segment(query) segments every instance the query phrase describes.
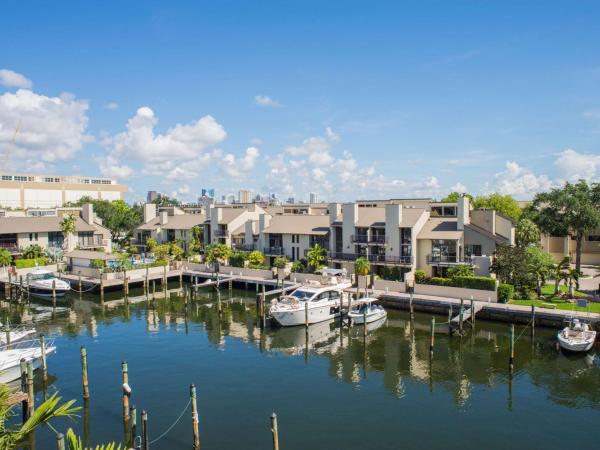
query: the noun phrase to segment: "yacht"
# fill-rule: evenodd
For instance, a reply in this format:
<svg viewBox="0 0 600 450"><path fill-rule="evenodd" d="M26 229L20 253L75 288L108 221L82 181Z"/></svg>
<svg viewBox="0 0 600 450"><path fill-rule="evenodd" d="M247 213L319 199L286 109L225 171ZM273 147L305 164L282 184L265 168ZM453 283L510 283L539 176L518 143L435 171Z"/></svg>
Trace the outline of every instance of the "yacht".
<svg viewBox="0 0 600 450"><path fill-rule="evenodd" d="M573 319L570 324L558 333L558 340L562 349L572 352L588 352L592 347L596 338L596 331L591 330L588 324L582 322L577 319Z"/></svg>
<svg viewBox="0 0 600 450"><path fill-rule="evenodd" d="M31 295L47 298L52 298L53 294L53 282L54 284L56 297L64 297L66 293L70 290L70 284L66 281L57 278L52 271L41 268L37 268L27 274L27 287Z"/></svg>
<svg viewBox="0 0 600 450"><path fill-rule="evenodd" d="M320 272L322 277L320 281L309 281L289 294L271 302L270 315L280 326L293 326L300 325L317 323L338 317L341 312L341 306L348 300L344 290L352 286L351 282L347 279L345 271L334 269L324 269Z"/></svg>
<svg viewBox="0 0 600 450"><path fill-rule="evenodd" d="M42 366L42 350L40 345L31 344L27 347L21 346L0 351L0 383L7 383L19 379L21 376L21 371L20 364L22 358L27 362L32 362L33 368L34 370ZM45 347L46 356L48 356L56 351L56 347L51 344Z"/></svg>

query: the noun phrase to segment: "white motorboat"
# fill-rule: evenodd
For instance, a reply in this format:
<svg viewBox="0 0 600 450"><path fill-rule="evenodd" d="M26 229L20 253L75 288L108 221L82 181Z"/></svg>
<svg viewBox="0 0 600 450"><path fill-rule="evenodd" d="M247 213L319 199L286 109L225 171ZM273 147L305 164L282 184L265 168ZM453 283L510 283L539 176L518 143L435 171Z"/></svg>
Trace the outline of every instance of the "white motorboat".
<svg viewBox="0 0 600 450"><path fill-rule="evenodd" d="M31 346L26 348L13 348L6 350L0 351L0 383L7 383L19 379L21 375L20 363L22 358L27 362L31 361L34 370L42 366L42 351L40 346ZM46 356L48 356L56 351L56 347L48 344L45 348Z"/></svg>
<svg viewBox="0 0 600 450"><path fill-rule="evenodd" d="M0 331L0 345L4 345L8 343L14 343L19 341L30 335L35 333L35 328L15 328L13 329L7 328Z"/></svg>
<svg viewBox="0 0 600 450"><path fill-rule="evenodd" d="M383 319L387 317L387 313L382 306L372 304L378 299L371 297L356 300L352 303L356 306L347 314L354 324L362 325L366 322L368 324Z"/></svg>
<svg viewBox="0 0 600 450"><path fill-rule="evenodd" d="M582 322L577 319L573 319L570 324L558 333L558 340L562 349L572 352L588 352L592 347L596 338L596 331L591 330L588 324Z"/></svg>
<svg viewBox="0 0 600 450"><path fill-rule="evenodd" d="M66 281L56 278L53 272L42 268L35 268L32 272L28 273L26 279L27 283L27 287L31 295L47 298L52 298L53 294L53 285L56 297L63 297L70 289L70 284Z"/></svg>
<svg viewBox="0 0 600 450"><path fill-rule="evenodd" d="M345 271L333 269L324 269L321 273L323 278L319 281L309 282L287 295L271 302L270 314L276 322L283 326L293 326L300 325L317 323L334 318L339 316L342 304L346 301L346 295L343 290L351 287L351 283L345 276Z"/></svg>

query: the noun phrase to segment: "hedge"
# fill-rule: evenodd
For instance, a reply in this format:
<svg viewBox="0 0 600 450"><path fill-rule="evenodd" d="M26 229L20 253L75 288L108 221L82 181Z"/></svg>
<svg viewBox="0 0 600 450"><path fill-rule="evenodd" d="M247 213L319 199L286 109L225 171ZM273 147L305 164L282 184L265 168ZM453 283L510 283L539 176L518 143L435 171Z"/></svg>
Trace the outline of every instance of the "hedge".
<svg viewBox="0 0 600 450"><path fill-rule="evenodd" d="M514 288L512 285L508 284L500 284L497 289L498 297L498 301L501 303L508 303L513 298L514 294Z"/></svg>
<svg viewBox="0 0 600 450"><path fill-rule="evenodd" d="M458 276L451 278L445 278L435 277L423 280L421 284L455 287L462 288L483 290L492 291L496 290L496 279L489 277L478 277Z"/></svg>
<svg viewBox="0 0 600 450"><path fill-rule="evenodd" d="M39 257L41 258L25 259L17 259L15 262L15 266L17 269L26 268L30 268L35 267L37 262L38 267L39 266L44 266L48 264L48 258L44 257Z"/></svg>
<svg viewBox="0 0 600 450"><path fill-rule="evenodd" d="M416 271L415 269L414 278L416 283L424 283L426 280L426 273L424 270L418 269Z"/></svg>

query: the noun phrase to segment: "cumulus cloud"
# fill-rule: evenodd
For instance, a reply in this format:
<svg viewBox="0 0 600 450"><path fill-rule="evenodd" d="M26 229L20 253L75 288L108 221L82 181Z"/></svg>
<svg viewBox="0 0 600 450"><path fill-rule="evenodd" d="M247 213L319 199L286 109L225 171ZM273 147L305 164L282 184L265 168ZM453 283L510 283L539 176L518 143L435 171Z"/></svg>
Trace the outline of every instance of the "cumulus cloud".
<svg viewBox="0 0 600 450"><path fill-rule="evenodd" d="M260 154L258 148L254 147L248 147L243 157L237 157L230 153L224 155L220 165L225 174L232 177L240 177L245 175L255 167L256 161Z"/></svg>
<svg viewBox="0 0 600 450"><path fill-rule="evenodd" d="M10 162L14 168L21 168L29 163L26 161L40 161L48 163L70 159L82 148L83 144L91 140L91 136L86 134L88 119L87 113L88 103L69 94L63 94L57 97L50 97L38 94L26 89L20 89L15 93L7 92L0 96L0 144L3 148L10 144L11 149ZM16 137L13 145L9 143Z"/></svg>
<svg viewBox="0 0 600 450"><path fill-rule="evenodd" d="M457 183L452 186L451 186L450 190L451 192L466 193L467 191L467 187L463 184L459 182L457 182Z"/></svg>
<svg viewBox="0 0 600 450"><path fill-rule="evenodd" d="M504 171L500 172L495 175L495 181L494 190L506 195L512 195L519 198L531 198L535 193L547 190L552 187L552 183L546 175L536 175L530 170L521 166L517 163L513 161L507 161Z"/></svg>
<svg viewBox="0 0 600 450"><path fill-rule="evenodd" d="M279 102L266 95L256 95L254 98L254 103L259 106L268 107L280 107L281 105Z"/></svg>
<svg viewBox="0 0 600 450"><path fill-rule="evenodd" d="M20 88L31 89L33 85L32 81L28 79L23 75L14 71L7 69L0 69L0 85L7 87L13 87Z"/></svg>
<svg viewBox="0 0 600 450"><path fill-rule="evenodd" d="M111 110L117 110L119 109L119 105L118 103L113 101L114 102L110 102L106 104L105 103L105 108Z"/></svg>
<svg viewBox="0 0 600 450"><path fill-rule="evenodd" d="M128 179L134 175L134 170L130 167L125 164L121 164L113 157L109 156L104 158L99 157L95 158L99 166L100 171L102 175L109 178L122 179Z"/></svg>
<svg viewBox="0 0 600 450"><path fill-rule="evenodd" d="M567 149L559 153L554 163L554 164L558 171L560 178L569 181L575 181L582 179L589 181L595 180L597 177L597 172L600 167L600 155L579 153L571 149Z"/></svg>

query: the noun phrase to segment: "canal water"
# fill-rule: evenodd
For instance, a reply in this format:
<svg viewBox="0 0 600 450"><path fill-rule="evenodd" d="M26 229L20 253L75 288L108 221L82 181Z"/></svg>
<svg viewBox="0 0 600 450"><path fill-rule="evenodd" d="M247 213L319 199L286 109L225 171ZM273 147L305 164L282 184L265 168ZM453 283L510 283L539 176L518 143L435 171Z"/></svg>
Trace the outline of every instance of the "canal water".
<svg viewBox="0 0 600 450"><path fill-rule="evenodd" d="M407 312L390 310L387 321L363 336L362 326L341 331L338 322L313 324L306 335L304 327L259 329L253 292L223 290L223 316L217 314L215 294L200 294L187 310L183 298L178 296L126 306L109 304L114 295L108 293L103 307L95 295L69 297L71 308L52 314L47 303L8 307L5 302L0 310L2 322L34 321L38 330L54 340L58 352L50 357L47 396L58 390L63 399L75 399L81 407L80 345L87 348L91 399L76 421L56 420L53 425L63 432L70 426L89 444L124 440L122 416L121 360L128 361L132 404L147 411L152 450L192 448L191 414L188 405L190 383L197 385L200 439L202 449L271 449L270 414L277 412L281 449L446 449L565 448L574 445L584 448L598 448L597 426L600 421L600 364L596 351L584 357L569 357L556 350L555 331L537 328L533 337L529 329L518 325L514 376L508 377L509 325L480 321L462 337L449 337L445 325L437 327L433 359L429 355L429 315L416 313L413 321ZM55 449L55 432L44 426L24 448ZM36 375L36 401L39 405L44 393L40 373ZM142 295L142 291L132 289L130 296Z"/></svg>

